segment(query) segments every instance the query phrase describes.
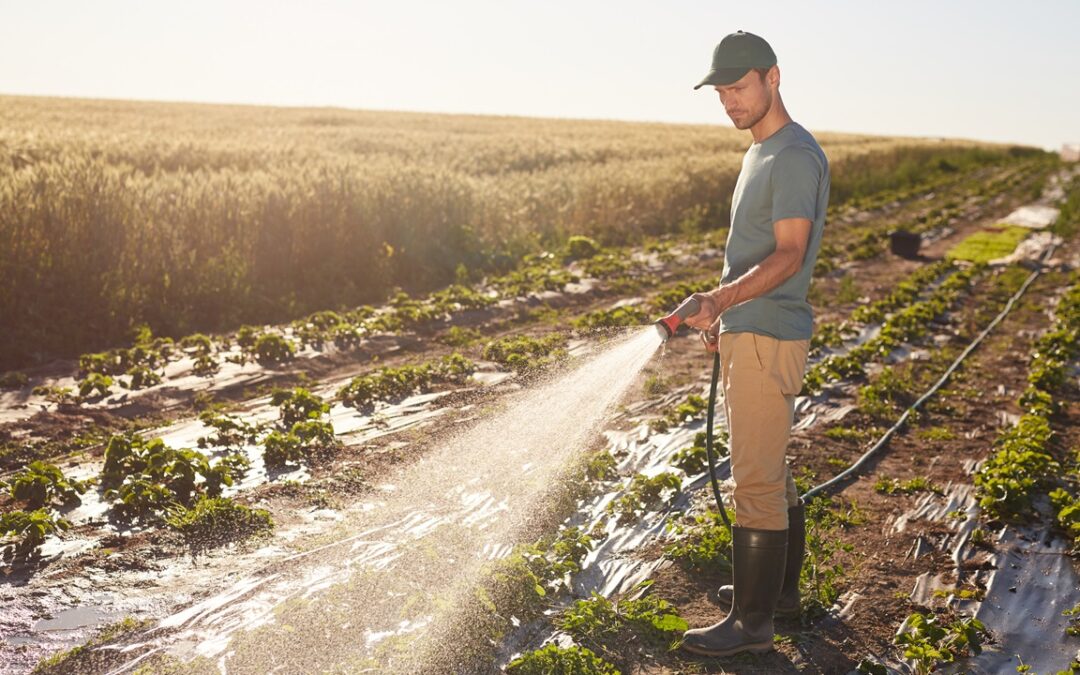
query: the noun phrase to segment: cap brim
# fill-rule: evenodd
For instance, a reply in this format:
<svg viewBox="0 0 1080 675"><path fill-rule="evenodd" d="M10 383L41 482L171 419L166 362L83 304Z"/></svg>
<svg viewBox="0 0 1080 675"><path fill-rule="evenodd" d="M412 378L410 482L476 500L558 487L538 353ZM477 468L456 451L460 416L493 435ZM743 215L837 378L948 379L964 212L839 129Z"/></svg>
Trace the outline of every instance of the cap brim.
<svg viewBox="0 0 1080 675"><path fill-rule="evenodd" d="M693 88L696 90L705 85L728 85L737 81L747 74L752 69L749 67L741 67L739 68L728 68L711 70L705 78Z"/></svg>

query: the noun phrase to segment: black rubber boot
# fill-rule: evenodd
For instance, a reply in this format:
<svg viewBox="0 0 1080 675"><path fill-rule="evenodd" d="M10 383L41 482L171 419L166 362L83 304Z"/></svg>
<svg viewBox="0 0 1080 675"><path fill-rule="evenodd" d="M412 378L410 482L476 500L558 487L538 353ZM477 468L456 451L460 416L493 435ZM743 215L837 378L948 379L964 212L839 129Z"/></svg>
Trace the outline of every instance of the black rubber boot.
<svg viewBox="0 0 1080 675"><path fill-rule="evenodd" d="M788 535L787 530L768 530L737 527L733 527L733 563L734 603L732 609L724 620L708 628L688 630L684 635L682 648L697 654L716 657L732 655L746 651L757 654L767 653L773 649L774 628L773 615L784 578Z"/></svg>
<svg viewBox="0 0 1080 675"><path fill-rule="evenodd" d="M777 617L789 618L798 616L800 612L799 582L804 555L806 538L804 505L800 501L800 505L788 508L788 520L789 524L787 550L787 560L783 585L775 613ZM726 610L730 611L733 587L725 584L718 589L717 596L720 605Z"/></svg>

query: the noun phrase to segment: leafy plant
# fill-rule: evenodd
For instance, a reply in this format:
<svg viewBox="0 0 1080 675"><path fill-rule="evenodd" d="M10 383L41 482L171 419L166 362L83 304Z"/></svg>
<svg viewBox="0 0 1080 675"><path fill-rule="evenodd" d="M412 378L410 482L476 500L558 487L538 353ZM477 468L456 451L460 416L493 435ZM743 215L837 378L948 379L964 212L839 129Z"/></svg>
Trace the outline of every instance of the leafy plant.
<svg viewBox="0 0 1080 675"><path fill-rule="evenodd" d="M927 478L923 476L916 477L903 481L896 478L888 478L880 475L874 487L878 493L891 495L899 493L904 494L910 494L920 491L927 491L942 494L941 488L935 485Z"/></svg>
<svg viewBox="0 0 1080 675"><path fill-rule="evenodd" d="M599 657L588 648L575 646L565 648L550 644L542 648L526 653L514 659L507 665L506 672L515 675L620 675L621 671Z"/></svg>
<svg viewBox="0 0 1080 675"><path fill-rule="evenodd" d="M982 642L991 637L984 625L975 618L959 619L944 625L938 617L917 612L910 615L906 621L906 630L896 636L895 643L904 647L904 657L913 661L916 675L926 675L934 671L938 665L953 663L959 658L972 654L977 655L981 652Z"/></svg>
<svg viewBox="0 0 1080 675"><path fill-rule="evenodd" d="M631 641L640 642L655 648L672 647L688 626L687 622L679 616L677 609L667 600L650 594L634 600L620 600L614 603L594 592L590 598L577 601L556 620L557 627L571 635L579 643L603 655L613 656L618 660L618 653ZM639 591L648 589L652 582L646 580L627 593L632 595Z"/></svg>
<svg viewBox="0 0 1080 675"><path fill-rule="evenodd" d="M92 481L67 480L59 468L54 465L36 459L5 481L13 498L27 503L30 508L37 509L58 501L65 504L78 503Z"/></svg>
<svg viewBox="0 0 1080 675"><path fill-rule="evenodd" d="M565 356L565 347L567 340L564 335L553 333L538 338L522 335L499 338L486 344L482 352L482 357L509 368L520 374L537 372Z"/></svg>
<svg viewBox="0 0 1080 675"><path fill-rule="evenodd" d="M667 527L670 534L677 538L674 542L665 546L664 553L668 558L675 560L689 569L697 572L714 571L726 575L731 574L731 534L717 511L709 511L702 515L696 515L688 523L686 517L680 522L669 523ZM728 519L734 523L735 517L734 511L728 510Z"/></svg>
<svg viewBox="0 0 1080 675"><path fill-rule="evenodd" d="M25 561L36 557L47 536L69 529L72 525L66 520L55 516L45 509L41 508L30 512L19 510L13 511L0 515L0 547L3 547L3 560Z"/></svg>
<svg viewBox="0 0 1080 675"><path fill-rule="evenodd" d="M623 495L608 504L607 511L612 514L618 514L620 521L629 521L650 510L655 509L669 502L681 489L681 479L675 474L671 472L663 472L650 477L640 474L635 474Z"/></svg>

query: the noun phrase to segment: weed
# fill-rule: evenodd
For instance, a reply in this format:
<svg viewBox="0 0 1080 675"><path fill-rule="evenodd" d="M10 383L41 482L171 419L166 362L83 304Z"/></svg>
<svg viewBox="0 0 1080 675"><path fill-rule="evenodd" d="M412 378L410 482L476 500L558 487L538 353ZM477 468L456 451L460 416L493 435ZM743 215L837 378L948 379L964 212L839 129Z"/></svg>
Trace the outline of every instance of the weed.
<svg viewBox="0 0 1080 675"><path fill-rule="evenodd" d="M918 439L933 442L952 440L956 438L956 434L946 427L940 426L936 426L917 430L916 435Z"/></svg>
<svg viewBox="0 0 1080 675"><path fill-rule="evenodd" d="M274 527L272 518L269 512L263 509L253 509L236 503L231 499L219 497L214 498L203 496L190 508L177 509L166 518L166 523L181 533L191 548L198 550L203 550L270 532Z"/></svg>
<svg viewBox="0 0 1080 675"><path fill-rule="evenodd" d="M550 644L542 648L526 653L514 659L507 665L506 672L515 675L620 675L620 671L611 664L598 657L595 653L585 647L573 646L565 648Z"/></svg>

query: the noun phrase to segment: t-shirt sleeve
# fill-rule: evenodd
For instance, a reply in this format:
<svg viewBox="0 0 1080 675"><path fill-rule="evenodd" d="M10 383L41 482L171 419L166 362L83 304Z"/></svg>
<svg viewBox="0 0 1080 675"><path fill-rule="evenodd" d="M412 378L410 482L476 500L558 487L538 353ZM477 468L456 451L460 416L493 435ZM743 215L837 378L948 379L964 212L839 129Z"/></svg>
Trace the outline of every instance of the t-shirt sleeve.
<svg viewBox="0 0 1080 675"><path fill-rule="evenodd" d="M807 146L792 145L785 148L774 158L771 173L772 205L772 222L788 218L805 218L812 221L816 218L818 197L823 168L820 158Z"/></svg>

